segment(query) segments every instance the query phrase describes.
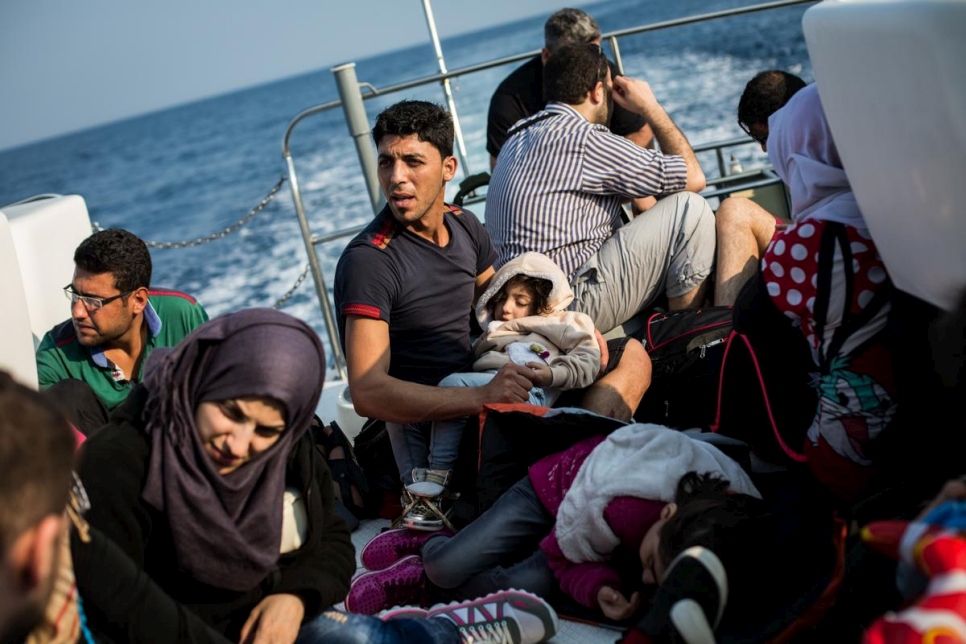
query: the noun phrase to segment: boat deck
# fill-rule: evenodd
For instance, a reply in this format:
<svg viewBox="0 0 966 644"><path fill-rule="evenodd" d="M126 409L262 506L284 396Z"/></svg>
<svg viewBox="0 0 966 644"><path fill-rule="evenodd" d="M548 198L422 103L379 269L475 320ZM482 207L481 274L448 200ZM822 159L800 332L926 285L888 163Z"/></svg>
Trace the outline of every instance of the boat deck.
<svg viewBox="0 0 966 644"><path fill-rule="evenodd" d="M618 631L611 629L598 627L583 623L569 620L561 619L559 632L549 641L559 644L610 644L616 641L620 635ZM388 526L390 522L384 519L363 520L359 526L352 534L352 540L356 550L357 573L363 570L359 558L359 554L363 546L383 529Z"/></svg>

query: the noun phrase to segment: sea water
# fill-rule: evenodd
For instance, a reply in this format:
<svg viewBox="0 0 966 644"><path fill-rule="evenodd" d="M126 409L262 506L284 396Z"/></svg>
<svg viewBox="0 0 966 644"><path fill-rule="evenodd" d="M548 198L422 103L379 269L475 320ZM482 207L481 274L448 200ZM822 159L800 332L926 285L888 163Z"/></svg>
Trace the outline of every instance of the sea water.
<svg viewBox="0 0 966 644"><path fill-rule="evenodd" d="M92 219L104 227L121 227L151 241L180 241L204 237L234 224L261 200L286 171L280 145L287 125L303 109L339 98L329 67L348 61L321 61L318 71L37 143L0 152L0 206L41 193L80 194L85 198ZM694 146L741 135L735 118L737 102L745 83L758 71L777 67L813 81L800 21L809 4L653 32L619 41L626 74L648 80L660 101ZM197 247L152 251L155 286L181 289L196 296L212 316L245 307L273 305L294 283L308 263L287 184L275 200L248 224L232 235ZM303 121L294 130L292 148L306 212L314 233L323 234L366 223L373 215L353 144L338 108ZM467 14L466 34L442 38L442 48L450 70L541 48L544 15L473 32L471 13ZM453 81L452 86L469 159L466 174L489 170L484 133L489 99L497 84L520 62ZM680 17L752 4L744 0L609 0L585 6L606 32ZM428 43L356 61L359 81L385 87L437 72L434 51ZM309 277L282 309L309 322L325 337L323 317ZM441 87L434 86L365 101L370 124L381 109L405 97L444 102ZM347 238L316 248L330 288L336 263ZM740 150L738 159L747 168L768 161L755 145ZM702 159L709 177L716 175L711 157ZM463 172L446 192L451 199Z"/></svg>

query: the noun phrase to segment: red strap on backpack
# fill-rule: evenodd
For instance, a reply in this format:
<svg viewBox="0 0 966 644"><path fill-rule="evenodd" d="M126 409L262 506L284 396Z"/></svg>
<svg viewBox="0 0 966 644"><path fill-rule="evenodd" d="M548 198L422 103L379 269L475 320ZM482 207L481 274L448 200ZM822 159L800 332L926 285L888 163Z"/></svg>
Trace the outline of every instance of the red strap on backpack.
<svg viewBox="0 0 966 644"><path fill-rule="evenodd" d="M727 359L736 338L740 338L747 348L753 364L764 402L770 425L776 440L786 455L795 462L805 462L806 458L805 454L794 450L785 442L779 431L771 406L766 384L757 357L749 339L743 334L733 330L728 338L719 374L719 378L715 421L711 428L711 432L716 432L720 429L722 406L722 396L725 368L727 364Z"/></svg>

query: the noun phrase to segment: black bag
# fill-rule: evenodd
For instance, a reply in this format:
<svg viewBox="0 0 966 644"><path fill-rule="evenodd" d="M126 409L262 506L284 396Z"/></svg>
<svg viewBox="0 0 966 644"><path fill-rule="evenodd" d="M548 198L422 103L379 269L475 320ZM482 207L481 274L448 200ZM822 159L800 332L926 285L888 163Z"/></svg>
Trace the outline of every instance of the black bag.
<svg viewBox="0 0 966 644"><path fill-rule="evenodd" d="M368 489L365 498L365 506L368 515L372 517L392 515L394 508L383 508L387 505L397 506L402 487L399 472L394 458L391 444L385 422L377 419L367 419L354 441L354 451L356 459L365 474ZM385 518L395 518L394 515Z"/></svg>
<svg viewBox="0 0 966 644"><path fill-rule="evenodd" d="M336 510L346 520L351 532L359 526L359 519L369 516L365 505L365 499L368 492L368 483L363 471L356 458L350 441L335 421L328 423L330 432L327 436L325 425L318 415L315 415L310 426L313 441L322 458L326 461L334 483L339 487ZM364 500L362 506L356 505L353 496L353 487ZM333 451L342 447L343 458L332 458Z"/></svg>
<svg viewBox="0 0 966 644"><path fill-rule="evenodd" d="M788 465L803 462L802 445L814 412L816 397L810 382L811 357L803 335L773 304L765 291L760 275L748 281L734 308L725 306L667 312L658 308L638 334L652 362L652 382L634 415L637 422L653 422L680 429L695 428L719 432L747 443L758 457L775 464Z"/></svg>
<svg viewBox="0 0 966 644"><path fill-rule="evenodd" d="M708 429L714 423L718 393L718 375L727 340L732 330L732 307L722 306L666 312L660 309L654 311L636 336L644 345L652 364L652 381L633 417L639 422L652 422L679 429L695 428Z"/></svg>
<svg viewBox="0 0 966 644"><path fill-rule="evenodd" d="M733 328L721 361L718 385L716 418L712 430L748 443L758 457L772 463L786 466L804 462L803 446L806 434L814 416L818 395L811 383L814 364L804 335L776 308L766 290L761 274L747 282L738 297L734 310Z"/></svg>

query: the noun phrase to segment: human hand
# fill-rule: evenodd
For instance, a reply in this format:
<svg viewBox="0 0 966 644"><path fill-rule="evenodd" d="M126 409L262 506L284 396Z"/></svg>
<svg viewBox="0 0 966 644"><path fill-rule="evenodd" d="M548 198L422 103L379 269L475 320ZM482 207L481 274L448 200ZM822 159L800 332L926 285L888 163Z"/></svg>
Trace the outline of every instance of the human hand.
<svg viewBox="0 0 966 644"><path fill-rule="evenodd" d="M609 352L606 340L604 339L603 335L599 330L595 328L594 331L601 355L600 368L598 374L598 376L604 372L607 367L609 359Z"/></svg>
<svg viewBox="0 0 966 644"><path fill-rule="evenodd" d="M958 479L952 479L947 481L937 496L921 511L915 520L922 520L934 509L943 503L953 500L959 500L966 499L966 480L960 478Z"/></svg>
<svg viewBox="0 0 966 644"><path fill-rule="evenodd" d="M528 362L525 366L532 370L533 380L532 378L533 384L542 387L549 387L552 383L553 375L549 365L544 363Z"/></svg>
<svg viewBox="0 0 966 644"><path fill-rule="evenodd" d="M645 81L624 76L615 76L612 81L612 95L615 103L621 107L635 113L643 115L646 119L653 109L659 105L649 84Z"/></svg>
<svg viewBox="0 0 966 644"><path fill-rule="evenodd" d="M531 368L509 362L502 367L488 384L483 387L484 403L513 403L526 402L529 398L529 390L533 387L534 373Z"/></svg>
<svg viewBox="0 0 966 644"><path fill-rule="evenodd" d="M265 597L251 612L241 631L240 642L244 644L291 644L295 642L304 616L304 604L300 598L292 594L272 594Z"/></svg>
<svg viewBox="0 0 966 644"><path fill-rule="evenodd" d="M629 618L637 611L641 604L640 592L636 591L632 594L630 600L626 599L619 591L607 586L603 586L598 592L597 597L598 604L605 616L610 619L619 621Z"/></svg>

